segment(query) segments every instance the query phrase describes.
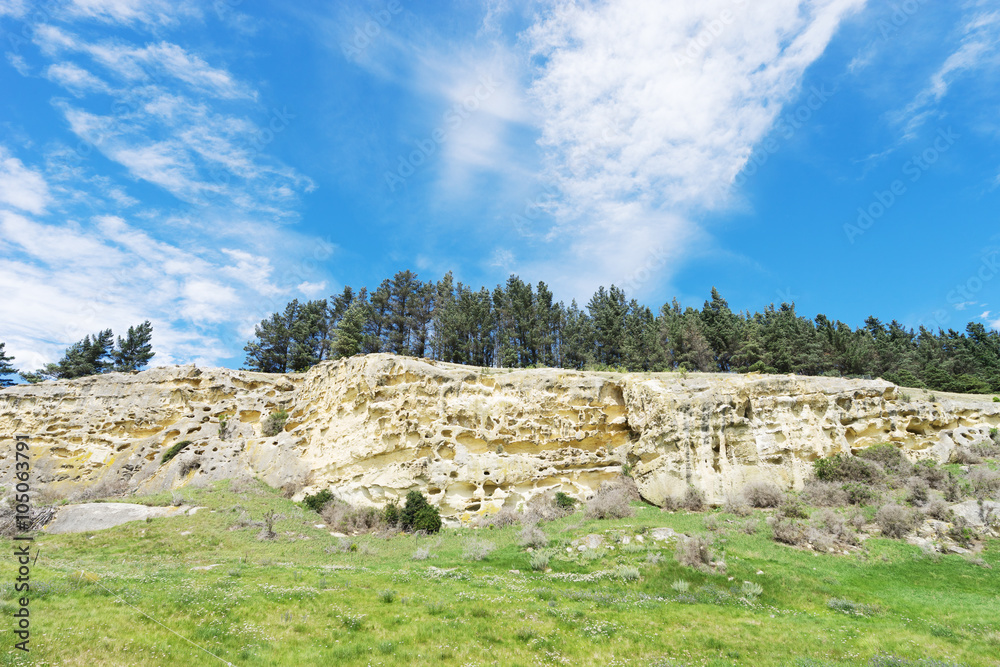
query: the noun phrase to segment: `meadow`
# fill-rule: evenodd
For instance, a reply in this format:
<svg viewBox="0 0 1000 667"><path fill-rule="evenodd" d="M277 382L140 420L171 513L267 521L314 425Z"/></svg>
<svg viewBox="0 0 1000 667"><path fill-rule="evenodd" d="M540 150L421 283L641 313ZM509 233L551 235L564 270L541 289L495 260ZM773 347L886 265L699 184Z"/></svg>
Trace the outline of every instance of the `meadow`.
<svg viewBox="0 0 1000 667"><path fill-rule="evenodd" d="M539 525L549 545L537 548L522 545L522 528L446 528L436 535L334 537L315 513L253 480L185 490L126 501L157 505L185 502L205 508L190 516L151 519L91 533L39 536L34 546L41 551L32 570L31 651L26 657L8 641L0 654L0 664L73 667L199 665L542 665L1000 665L1000 551L997 540L988 540L976 558L929 553L902 541L871 537L847 554L819 553L774 542L764 509L742 517L718 509L704 512L668 511L635 502L633 517L611 520L587 519L582 511ZM719 566L697 569L677 562L675 543L653 539L659 527L708 538ZM11 557L0 563L0 612L9 624L16 605ZM606 546L581 552L570 541L594 533L605 536ZM275 539L260 539L262 518L273 511Z"/></svg>

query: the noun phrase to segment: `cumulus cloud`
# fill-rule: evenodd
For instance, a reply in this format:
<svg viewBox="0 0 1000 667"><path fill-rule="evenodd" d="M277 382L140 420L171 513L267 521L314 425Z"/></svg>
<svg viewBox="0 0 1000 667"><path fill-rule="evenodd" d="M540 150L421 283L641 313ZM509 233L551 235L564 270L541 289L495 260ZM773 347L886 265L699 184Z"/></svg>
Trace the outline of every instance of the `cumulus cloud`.
<svg viewBox="0 0 1000 667"><path fill-rule="evenodd" d="M6 148L0 145L0 204L5 204L32 213L39 214L44 212L49 203L50 197L48 185L43 176L38 172L28 168L18 159L12 156Z"/></svg>
<svg viewBox="0 0 1000 667"><path fill-rule="evenodd" d="M864 0L771 0L751 3L740 0L709 0L697 3L654 0L619 0L593 3L561 2L526 34L539 67L531 91L542 116L540 144L547 154L549 174L562 194L550 206L557 222L552 239L568 245L567 263L591 268L593 274L573 291L578 294L602 281L633 282L636 265L652 276L662 272L681 255L681 248L703 235L689 215L725 205L730 187L758 142L770 131L783 105L796 95L805 69L821 55L844 17L864 5Z"/></svg>

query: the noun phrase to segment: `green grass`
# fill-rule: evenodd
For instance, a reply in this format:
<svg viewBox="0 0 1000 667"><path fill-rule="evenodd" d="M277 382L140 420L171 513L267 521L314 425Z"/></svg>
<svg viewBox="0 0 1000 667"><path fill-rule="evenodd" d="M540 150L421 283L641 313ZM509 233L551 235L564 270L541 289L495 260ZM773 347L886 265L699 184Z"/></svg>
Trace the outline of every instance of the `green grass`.
<svg viewBox="0 0 1000 667"><path fill-rule="evenodd" d="M237 666L321 665L514 665L857 665L881 654L969 665L995 665L1000 649L1000 553L994 540L981 555L994 569L980 568L955 555L932 560L905 543L871 538L856 555L821 555L773 543L765 526L754 536L726 529L715 545L726 553L727 573L710 574L679 566L670 547L609 549L593 561L565 550L573 537L615 529L631 535L655 526L669 526L681 532L705 534L705 514L667 513L639 504L634 518L612 521L584 521L581 513L541 526L550 538L548 572L532 570L530 554L519 545L519 527L497 530L444 530L439 536L356 537L357 551L341 550L341 540L313 527L320 518L262 485L237 495L222 487L183 490L187 501L207 508L192 516L156 519L92 533L39 537L40 555L31 580L40 585L32 600L32 663L22 663L5 647L0 664L161 666L223 664L163 626ZM270 509L285 517L275 524L278 540L258 541L259 527L229 529L247 517L257 521ZM12 558L0 564L0 612L9 622L14 605ZM465 561L462 555L471 539L489 540L497 547L483 561ZM743 581L754 581L763 589L758 598L742 596ZM415 561L411 556L419 547L430 549L431 558ZM716 521L725 529L731 516L716 512ZM690 584L683 595L672 587L680 579ZM658 563L646 561L651 550L663 553ZM218 564L207 572L190 568Z"/></svg>

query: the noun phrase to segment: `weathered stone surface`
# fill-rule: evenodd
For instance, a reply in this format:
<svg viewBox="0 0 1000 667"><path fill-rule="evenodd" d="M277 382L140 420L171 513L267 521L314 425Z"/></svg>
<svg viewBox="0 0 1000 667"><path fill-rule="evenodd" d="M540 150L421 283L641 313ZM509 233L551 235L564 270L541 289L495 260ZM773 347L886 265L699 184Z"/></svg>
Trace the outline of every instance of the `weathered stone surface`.
<svg viewBox="0 0 1000 667"><path fill-rule="evenodd" d="M715 504L753 479L771 480L784 488L800 488L815 458L891 441L913 458L946 459L956 445L986 441L990 427L1000 424L1000 405L987 398L949 395L934 403L902 400L896 386L885 382L787 376L587 373L555 369L515 370L481 369L388 355L373 355L320 364L304 374L274 375L186 366L0 389L0 484L11 488L15 434L30 436L34 489L65 497L96 484L125 483L141 492L169 491L188 484L254 474L273 486L296 485L296 498L328 487L347 501L378 505L421 488L447 517L467 518L558 489L583 499L629 464L644 499L659 504L694 484ZM290 416L277 436L263 435L268 415L283 408ZM162 452L185 439L192 442L172 460L161 465Z"/></svg>
<svg viewBox="0 0 1000 667"><path fill-rule="evenodd" d="M151 518L179 516L192 513L190 510L195 509L188 506L166 507L153 507L135 504L117 503L87 503L66 506L59 509L54 519L44 527L43 531L53 534L88 532L110 528L126 523Z"/></svg>

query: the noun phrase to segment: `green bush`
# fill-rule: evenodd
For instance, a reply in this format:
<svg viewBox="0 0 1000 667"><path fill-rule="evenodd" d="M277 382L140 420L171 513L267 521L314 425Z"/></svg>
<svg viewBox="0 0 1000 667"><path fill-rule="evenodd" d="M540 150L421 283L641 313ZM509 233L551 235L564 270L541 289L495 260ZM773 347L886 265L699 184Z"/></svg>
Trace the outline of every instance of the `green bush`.
<svg viewBox="0 0 1000 667"><path fill-rule="evenodd" d="M189 445L192 442L189 440L186 440L179 442L169 448L164 454L161 460L161 465L167 463Z"/></svg>
<svg viewBox="0 0 1000 667"><path fill-rule="evenodd" d="M908 473L911 468L911 465L903 453L901 449L892 444L886 443L882 443L865 449L858 453L858 457L878 463L888 470L899 473Z"/></svg>
<svg viewBox="0 0 1000 667"><path fill-rule="evenodd" d="M281 410L271 414L265 422L262 430L264 437L272 437L277 435L283 430L289 415L286 411Z"/></svg>
<svg viewBox="0 0 1000 667"><path fill-rule="evenodd" d="M315 494L306 495L303 500L304 505L315 512L319 513L325 505L333 500L333 496L329 489L324 489Z"/></svg>
<svg viewBox="0 0 1000 667"><path fill-rule="evenodd" d="M993 398L993 402L997 402L1000 403L1000 396L994 396Z"/></svg>
<svg viewBox="0 0 1000 667"><path fill-rule="evenodd" d="M400 521L400 509L396 501L394 500L384 507L383 513L384 522L390 526L396 526Z"/></svg>
<svg viewBox="0 0 1000 667"><path fill-rule="evenodd" d="M815 477L823 481L861 482L871 484L877 483L882 481L884 474L879 465L862 458L839 454L832 457L818 459L813 462Z"/></svg>
<svg viewBox="0 0 1000 667"><path fill-rule="evenodd" d="M853 505L867 505L872 504L880 498L878 491L868 484L862 483L848 483L843 485L843 489L848 495L848 502Z"/></svg>
<svg viewBox="0 0 1000 667"><path fill-rule="evenodd" d="M566 509L574 509L577 501L567 494L561 491L560 491L555 494L554 502L559 508Z"/></svg>
<svg viewBox="0 0 1000 667"><path fill-rule="evenodd" d="M428 532L438 532L441 527L441 521L438 509L430 504L420 491L414 490L408 493L403 507L399 513L399 520L403 529L407 531L413 531L422 530Z"/></svg>

